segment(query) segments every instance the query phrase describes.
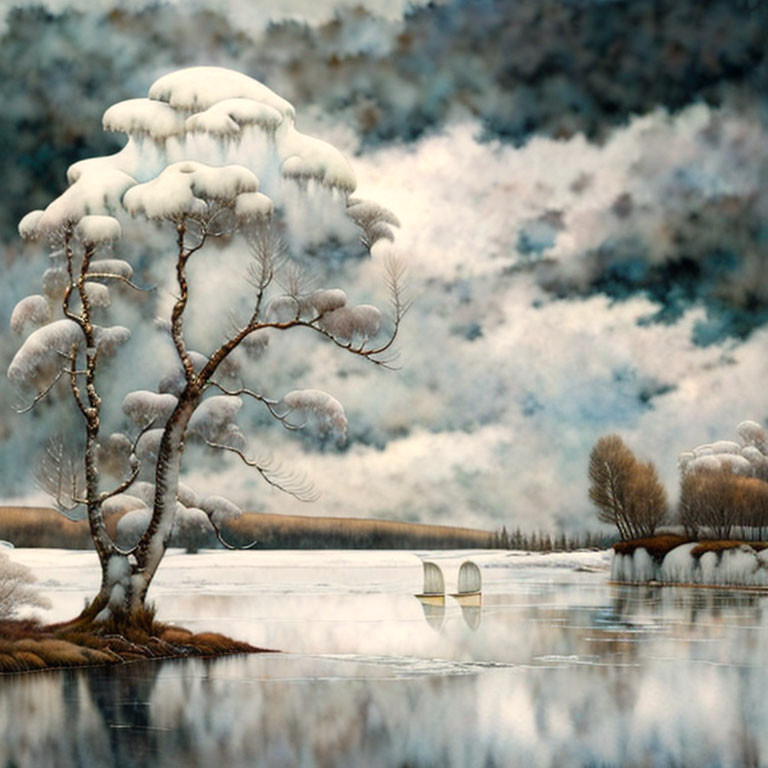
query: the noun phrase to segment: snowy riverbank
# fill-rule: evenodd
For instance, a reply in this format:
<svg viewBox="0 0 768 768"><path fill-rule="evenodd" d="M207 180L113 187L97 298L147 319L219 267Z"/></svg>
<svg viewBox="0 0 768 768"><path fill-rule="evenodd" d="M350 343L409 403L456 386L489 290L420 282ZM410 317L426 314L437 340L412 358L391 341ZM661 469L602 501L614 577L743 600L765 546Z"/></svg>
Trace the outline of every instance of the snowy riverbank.
<svg viewBox="0 0 768 768"><path fill-rule="evenodd" d="M768 550L756 551L746 544L719 551L709 551L697 556L694 551L699 544L695 542L688 542L672 549L660 560L653 558L645 548L639 547L630 554L614 553L611 575L613 581L628 583L643 583L654 582L674 584L688 584L724 586L768 587Z"/></svg>

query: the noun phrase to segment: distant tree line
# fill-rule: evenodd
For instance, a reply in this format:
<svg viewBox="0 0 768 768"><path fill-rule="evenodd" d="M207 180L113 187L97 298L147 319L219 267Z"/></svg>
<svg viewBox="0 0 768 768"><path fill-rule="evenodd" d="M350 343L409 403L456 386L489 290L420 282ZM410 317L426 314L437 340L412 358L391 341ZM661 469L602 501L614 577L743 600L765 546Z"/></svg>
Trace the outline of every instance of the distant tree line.
<svg viewBox="0 0 768 768"><path fill-rule="evenodd" d="M619 436L614 434L601 437L591 451L588 472L590 482L589 496L596 508L598 520L615 526L622 541L652 537L662 525L680 527L690 539L723 539L762 540L768 538L768 432L755 422L744 422L737 427L742 442L720 441L680 454L680 492L677 511L670 511L665 490L652 463L639 461Z"/></svg>
<svg viewBox="0 0 768 768"><path fill-rule="evenodd" d="M588 531L581 534L566 535L565 533L553 534L546 532L523 532L519 527L510 533L505 526L491 535L488 544L489 548L545 552L572 551L591 548L607 549L617 540L616 534L597 533Z"/></svg>

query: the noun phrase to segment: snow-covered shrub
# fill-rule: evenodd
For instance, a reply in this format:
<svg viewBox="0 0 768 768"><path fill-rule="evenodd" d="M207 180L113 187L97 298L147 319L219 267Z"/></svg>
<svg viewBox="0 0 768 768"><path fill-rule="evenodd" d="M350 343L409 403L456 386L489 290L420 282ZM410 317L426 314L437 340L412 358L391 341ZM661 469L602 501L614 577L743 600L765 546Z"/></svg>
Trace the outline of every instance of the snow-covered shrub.
<svg viewBox="0 0 768 768"><path fill-rule="evenodd" d="M14 617L19 610L26 606L45 608L50 608L50 601L33 587L36 580L31 570L22 564L13 562L6 553L0 551L0 619L8 619Z"/></svg>

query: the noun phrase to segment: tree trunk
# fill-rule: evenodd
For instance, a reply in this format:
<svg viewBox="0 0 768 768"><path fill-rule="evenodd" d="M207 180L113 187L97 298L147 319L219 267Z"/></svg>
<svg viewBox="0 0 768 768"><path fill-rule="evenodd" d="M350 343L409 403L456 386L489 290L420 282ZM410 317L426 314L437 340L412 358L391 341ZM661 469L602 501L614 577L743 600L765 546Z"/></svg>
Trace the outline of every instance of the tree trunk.
<svg viewBox="0 0 768 768"><path fill-rule="evenodd" d="M186 431L190 418L200 400L200 393L188 386L180 397L176 408L166 424L160 446L155 475L155 495L153 513L147 529L132 552L115 552L105 557L100 556L102 571L102 583L99 593L83 612L81 618L99 623L110 621L132 623L144 609L148 589L167 548L175 517L180 469Z"/></svg>

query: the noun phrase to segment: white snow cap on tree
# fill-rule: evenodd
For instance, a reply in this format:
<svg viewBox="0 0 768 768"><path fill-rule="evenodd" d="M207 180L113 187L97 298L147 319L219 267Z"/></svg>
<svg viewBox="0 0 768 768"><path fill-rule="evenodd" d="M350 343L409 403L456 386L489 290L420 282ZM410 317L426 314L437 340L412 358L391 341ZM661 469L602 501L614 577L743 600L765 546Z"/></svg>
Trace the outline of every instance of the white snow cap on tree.
<svg viewBox="0 0 768 768"><path fill-rule="evenodd" d="M153 180L134 186L125 193L123 203L127 211L133 215L143 214L152 219L172 219L182 215L201 216L207 212L207 200L234 201L238 194L258 192L259 183L255 174L243 166L234 164L221 167L216 167L193 161L182 161L168 166Z"/></svg>
<svg viewBox="0 0 768 768"><path fill-rule="evenodd" d="M86 215L79 220L75 229L75 233L83 242L95 245L113 242L119 239L121 235L121 228L119 222L114 217L105 215Z"/></svg>
<svg viewBox="0 0 768 768"><path fill-rule="evenodd" d="M91 306L105 308L109 306L111 302L109 288L103 284L89 281L84 283L84 292Z"/></svg>
<svg viewBox="0 0 768 768"><path fill-rule="evenodd" d="M208 398L199 405L191 417L188 427L190 434L198 435L209 441L216 442L233 420L242 406L242 402L239 397L221 395Z"/></svg>
<svg viewBox="0 0 768 768"><path fill-rule="evenodd" d="M74 225L87 215L108 215L118 211L124 192L136 184L136 179L121 170L110 167L106 164L89 166L87 171L83 171L74 183L49 205L38 219L35 230L36 235L60 232L65 226Z"/></svg>
<svg viewBox="0 0 768 768"><path fill-rule="evenodd" d="M123 411L136 425L143 426L152 421L159 427L164 425L177 405L178 399L174 394L160 394L144 390L137 390L126 395L122 404Z"/></svg>
<svg viewBox="0 0 768 768"><path fill-rule="evenodd" d="M762 446L766 446L766 440L768 436L764 427L754 421L748 420L740 423L737 428L738 433L745 445Z"/></svg>
<svg viewBox="0 0 768 768"><path fill-rule="evenodd" d="M102 505L102 510L105 516L121 513L121 514L136 510L147 510L146 506L142 500L134 496L127 494L117 494L104 501Z"/></svg>
<svg viewBox="0 0 768 768"><path fill-rule="evenodd" d="M69 355L73 344L81 348L85 340L81 329L73 320L61 319L48 324L30 334L12 360L7 373L10 380L17 384L33 383L40 378L46 378L54 376Z"/></svg>
<svg viewBox="0 0 768 768"><path fill-rule="evenodd" d="M19 235L24 239L35 239L38 235L38 224L45 211L42 210L33 210L24 216L19 223L18 227Z"/></svg>
<svg viewBox="0 0 768 768"><path fill-rule="evenodd" d="M168 103L173 108L187 112L197 112L207 110L218 102L231 99L247 99L265 104L293 120L296 114L293 106L261 83L239 72L218 67L199 66L182 69L159 78L151 87L149 91L150 99Z"/></svg>
<svg viewBox="0 0 768 768"><path fill-rule="evenodd" d="M137 508L127 512L118 522L116 527L117 541L118 545L125 548L130 548L136 545L147 528L151 519L151 510L145 507L143 508Z"/></svg>
<svg viewBox="0 0 768 768"><path fill-rule="evenodd" d="M342 434L346 433L347 421L343 407L339 401L327 393L313 389L295 390L288 393L282 398L282 404L300 420L305 419L309 422L309 426L315 426L322 431L332 430ZM298 419L292 419L295 424Z"/></svg>
<svg viewBox="0 0 768 768"><path fill-rule="evenodd" d="M319 319L319 325L327 332L339 340L351 341L355 339L366 340L376 335L381 327L381 313L377 308L371 305L359 305L354 307L341 307L325 314Z"/></svg>
<svg viewBox="0 0 768 768"><path fill-rule="evenodd" d="M28 327L38 327L43 326L49 322L51 318L51 309L48 301L43 295L31 295L18 302L14 308L10 320L10 327L16 333L21 335Z"/></svg>
<svg viewBox="0 0 768 768"><path fill-rule="evenodd" d="M281 170L285 177L301 180L306 179L313 179L328 187L337 187L351 193L356 187L356 179L350 165L341 153L332 145L294 130L279 132L278 152L283 159Z"/></svg>
<svg viewBox="0 0 768 768"><path fill-rule="evenodd" d="M155 140L163 140L173 136L183 134L185 130L185 119L183 115L164 102L146 98L134 98L114 104L103 114L102 125L105 130L115 132L121 132L138 136L146 135Z"/></svg>
<svg viewBox="0 0 768 768"><path fill-rule="evenodd" d="M345 306L347 301L347 294L341 289L322 289L313 292L306 297L302 303L305 305L311 314L324 314L341 308Z"/></svg>
<svg viewBox="0 0 768 768"><path fill-rule="evenodd" d="M146 506L151 508L154 502L155 492L155 484L143 481L139 481L132 484L126 494L132 496L141 500Z"/></svg>
<svg viewBox="0 0 768 768"><path fill-rule="evenodd" d="M240 134L244 125L257 125L270 131L274 131L283 120L284 116L280 111L267 103L247 98L234 98L219 101L204 111L193 115L186 120L185 127L187 131L194 132L199 131L222 136L235 136Z"/></svg>
<svg viewBox="0 0 768 768"><path fill-rule="evenodd" d="M251 220L267 218L273 214L274 210L274 203L269 197L259 192L243 192L236 197L234 211L238 219L243 220Z"/></svg>
<svg viewBox="0 0 768 768"><path fill-rule="evenodd" d="M96 274L102 274L118 276L129 280L133 275L133 268L129 263L121 259L98 259L91 262L89 268L89 276ZM100 279L94 277L92 279Z"/></svg>
<svg viewBox="0 0 768 768"><path fill-rule="evenodd" d="M242 510L232 502L222 496L212 495L207 497L199 504L200 508L210 516L214 524L218 527L223 521L237 519L242 515Z"/></svg>
<svg viewBox="0 0 768 768"><path fill-rule="evenodd" d="M182 505L189 508L198 506L199 498L197 492L187 485L180 482L177 489L177 499Z"/></svg>
<svg viewBox="0 0 768 768"><path fill-rule="evenodd" d="M736 428L742 443L726 440L721 440L699 446L691 451L680 454L679 466L682 473L705 471L715 471L726 468L736 474L765 477L768 470L768 443L766 431L762 426L753 421L744 421Z"/></svg>
<svg viewBox="0 0 768 768"><path fill-rule="evenodd" d="M114 354L118 347L126 343L131 338L131 333L129 329L123 326L116 325L108 327L94 326L94 333L96 344L100 354L104 356L110 356Z"/></svg>

